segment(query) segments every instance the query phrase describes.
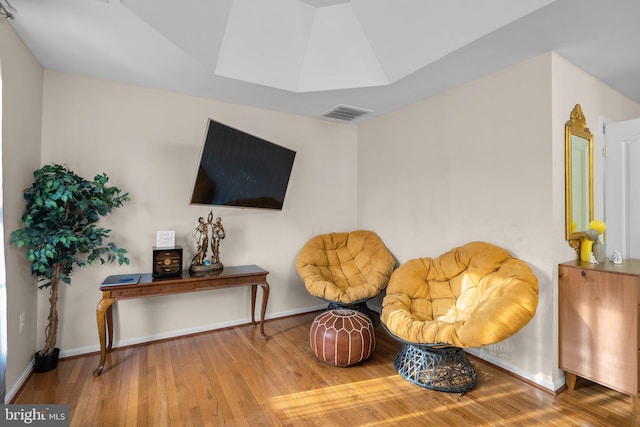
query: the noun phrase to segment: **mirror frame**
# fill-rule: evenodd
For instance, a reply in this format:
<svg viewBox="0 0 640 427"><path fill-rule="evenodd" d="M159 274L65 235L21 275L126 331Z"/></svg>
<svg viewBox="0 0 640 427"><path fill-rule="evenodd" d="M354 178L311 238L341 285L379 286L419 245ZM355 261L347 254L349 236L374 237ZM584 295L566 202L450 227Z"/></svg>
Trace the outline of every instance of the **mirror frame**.
<svg viewBox="0 0 640 427"><path fill-rule="evenodd" d="M588 176L583 184L584 186L588 186L588 201L583 201L588 204L588 209L589 215L588 222L591 222L594 218L593 177L593 136L587 127L585 118L582 112L580 104L576 104L571 113L570 118L565 125L565 195L566 217L566 238L571 246L579 253L582 239L586 234L586 230L573 230L572 224L573 216L573 194L572 169L574 161L572 157L572 137L577 136L588 140Z"/></svg>

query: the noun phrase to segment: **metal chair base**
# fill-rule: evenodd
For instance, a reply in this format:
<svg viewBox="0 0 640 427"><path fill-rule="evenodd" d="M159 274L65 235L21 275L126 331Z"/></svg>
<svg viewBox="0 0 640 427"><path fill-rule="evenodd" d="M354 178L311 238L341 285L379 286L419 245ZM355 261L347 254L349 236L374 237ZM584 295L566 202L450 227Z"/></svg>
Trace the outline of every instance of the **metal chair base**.
<svg viewBox="0 0 640 427"><path fill-rule="evenodd" d="M402 347L394 359L394 367L403 378L422 387L438 391L456 393L463 393L473 388L477 381L477 374L471 365L463 349L456 347L436 347L404 343Z"/></svg>

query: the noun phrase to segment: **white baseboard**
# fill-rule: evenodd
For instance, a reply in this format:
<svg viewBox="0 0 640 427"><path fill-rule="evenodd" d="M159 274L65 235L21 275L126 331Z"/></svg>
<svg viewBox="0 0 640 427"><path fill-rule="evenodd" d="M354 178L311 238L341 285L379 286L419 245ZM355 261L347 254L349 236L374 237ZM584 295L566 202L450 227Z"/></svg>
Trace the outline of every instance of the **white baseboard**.
<svg viewBox="0 0 640 427"><path fill-rule="evenodd" d="M246 324L250 323L250 317L240 319L236 319L232 321L203 325L192 328L170 331L160 333L121 340L114 340L113 348L135 345L154 341L209 331ZM265 320L290 316L320 310L326 308L326 304L291 310L284 311L264 316ZM100 346L98 344L90 346L67 349L61 349L60 356L62 358L97 352L100 352Z"/></svg>
<svg viewBox="0 0 640 427"><path fill-rule="evenodd" d="M478 349L468 348L465 351L479 358L508 371L518 376L547 389L554 392L564 385L564 380L560 379L557 381L549 381L548 379L535 375L534 375L506 362Z"/></svg>
<svg viewBox="0 0 640 427"><path fill-rule="evenodd" d="M16 382L11 389L6 392L5 397L5 401L2 403L8 404L15 396L20 389L31 373L33 369L33 365L34 364L30 363L20 376Z"/></svg>

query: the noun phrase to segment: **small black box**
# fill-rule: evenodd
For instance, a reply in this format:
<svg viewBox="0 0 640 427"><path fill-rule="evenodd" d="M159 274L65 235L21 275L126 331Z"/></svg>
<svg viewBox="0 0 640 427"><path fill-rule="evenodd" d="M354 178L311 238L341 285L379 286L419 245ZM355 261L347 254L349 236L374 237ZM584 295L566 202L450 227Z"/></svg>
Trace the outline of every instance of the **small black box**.
<svg viewBox="0 0 640 427"><path fill-rule="evenodd" d="M182 247L178 246L174 246L176 247L162 248L153 247L153 260L152 277L157 278L178 277L182 276L182 266L183 252Z"/></svg>

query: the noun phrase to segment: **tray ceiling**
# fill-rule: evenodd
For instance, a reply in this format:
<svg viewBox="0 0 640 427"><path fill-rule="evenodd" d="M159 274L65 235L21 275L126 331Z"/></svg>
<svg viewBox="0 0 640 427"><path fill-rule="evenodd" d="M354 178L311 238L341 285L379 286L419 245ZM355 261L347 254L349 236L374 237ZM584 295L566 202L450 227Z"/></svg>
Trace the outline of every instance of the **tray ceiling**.
<svg viewBox="0 0 640 427"><path fill-rule="evenodd" d="M513 64L552 50L640 103L640 54L640 27L634 22L640 14L640 3L636 0L617 0L614 8L599 0L452 0L444 1L424 0L183 0L179 2L166 0L12 0L15 18L11 24L44 68L316 117L339 105L348 105L372 112L353 121L364 121L473 80Z"/></svg>

